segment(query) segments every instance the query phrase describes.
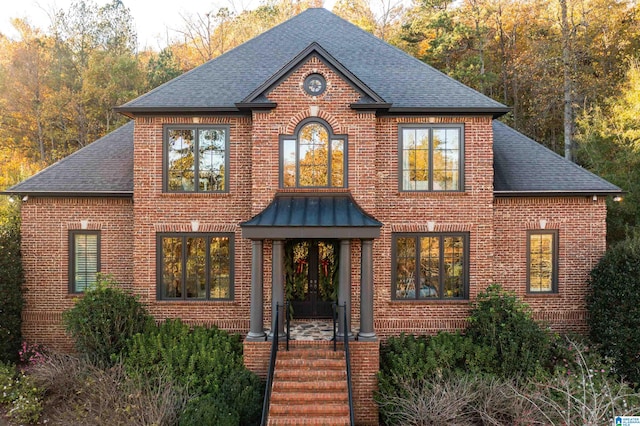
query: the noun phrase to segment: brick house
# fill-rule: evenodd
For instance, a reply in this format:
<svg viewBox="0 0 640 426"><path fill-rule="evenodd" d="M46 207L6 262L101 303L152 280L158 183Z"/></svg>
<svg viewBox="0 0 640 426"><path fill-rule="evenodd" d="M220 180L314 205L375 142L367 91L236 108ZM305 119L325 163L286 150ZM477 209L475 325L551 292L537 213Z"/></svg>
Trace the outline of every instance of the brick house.
<svg viewBox="0 0 640 426"><path fill-rule="evenodd" d="M65 351L71 347L61 325L61 315L94 279L96 271L108 273L139 295L156 319L179 317L192 324L212 324L245 336L245 363L259 373L265 375L272 331L275 305L291 301L294 321L328 318L333 300L346 307L347 321L340 322L339 333L353 335L352 352L357 423L376 423L372 394L377 369L379 339L402 332L425 333L463 328L472 299L493 282L515 292L534 309L535 316L559 330L585 330L585 280L605 249L605 196L621 193L619 188L573 164L495 119L509 111L505 106L465 86L325 10L310 9L246 43L116 109L132 121L5 192L23 197L22 214L23 258L27 287L23 329L25 339Z"/></svg>

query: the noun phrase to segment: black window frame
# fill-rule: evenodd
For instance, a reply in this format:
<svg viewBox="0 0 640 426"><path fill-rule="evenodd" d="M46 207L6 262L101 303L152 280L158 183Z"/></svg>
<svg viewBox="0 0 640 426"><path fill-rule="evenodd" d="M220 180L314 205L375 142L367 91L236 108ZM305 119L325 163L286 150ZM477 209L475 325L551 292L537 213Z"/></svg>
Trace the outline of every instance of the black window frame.
<svg viewBox="0 0 640 426"><path fill-rule="evenodd" d="M538 230L527 230L526 247L526 258L527 266L526 271L527 293L530 294L554 294L558 293L558 280L559 258L559 230L553 230L542 229ZM553 269L552 274L551 290L536 290L531 288L531 235L552 235L552 265Z"/></svg>
<svg viewBox="0 0 640 426"><path fill-rule="evenodd" d="M410 302L434 302L464 300L469 300L469 277L470 261L469 257L470 249L470 234L467 232L423 232L419 233L392 233L392 240L391 279L391 299L395 301ZM397 297L397 282L398 278L397 274L398 258L397 242L399 238L416 238L415 267L414 276L420 276L420 259L419 255L420 251L420 239L424 237L438 237L440 241L439 248L439 258L440 270L443 271L444 259L443 253L444 249L443 239L446 237L462 237L463 241L463 271L462 276L463 282L462 287L463 295L459 297L444 297L444 274L440 274L438 278L439 285L438 294L441 296L435 297L420 297L420 291L414 290L415 298L403 298Z"/></svg>
<svg viewBox="0 0 640 426"><path fill-rule="evenodd" d="M195 193L205 194L228 193L230 184L229 179L230 174L229 170L230 156L230 125L189 124L173 124L169 125L165 125L163 131L163 154L162 187L164 193L184 193L188 194ZM195 134L196 152L198 152L197 148L199 141L198 133L202 130L224 130L225 134L225 147L224 151L225 155L224 164L224 187L222 190L208 191L201 191L198 182L194 182L194 190L173 190L169 189L169 132L173 130L195 130ZM199 175L199 158L194 158L194 177Z"/></svg>
<svg viewBox="0 0 640 426"><path fill-rule="evenodd" d="M400 124L398 127L398 187L400 192L418 192L429 193L434 192L438 193L459 192L464 192L465 183L465 127L464 123L428 124L430 123L414 123L410 124ZM458 162L459 166L458 173L458 189L433 189L433 129L458 129L460 139ZM403 169L403 159L404 145L403 134L405 129L424 129L428 131L429 135L429 189L416 189L404 188Z"/></svg>
<svg viewBox="0 0 640 426"><path fill-rule="evenodd" d="M345 134L334 134L331 126L325 120L315 117L310 117L303 120L297 125L293 134L289 135L280 135L279 142L280 142L279 153L279 187L282 189L296 188L294 189L341 189L348 188L348 136ZM329 155L327 174L328 173L328 186L300 186L300 162L298 156L300 140L299 137L301 129L309 123L316 123L322 125L328 132L329 147L331 148L332 140L341 140L343 144L343 182L342 186L331 186L332 173L331 164L333 164ZM296 154L296 186L284 186L284 157L285 141L295 140Z"/></svg>
<svg viewBox="0 0 640 426"><path fill-rule="evenodd" d="M69 230L68 237L68 252L69 256L68 261L68 290L70 294L82 294L91 286L87 285L84 290L78 290L76 279L76 258L77 254L76 241L76 236L81 235L94 235L97 237L96 242L97 245L96 250L97 257L96 262L96 277L101 271L101 230Z"/></svg>
<svg viewBox="0 0 640 426"><path fill-rule="evenodd" d="M235 233L229 233L177 232L164 232L156 234L156 298L160 301L185 301L189 302L208 301L233 301L235 296ZM186 284L186 270L185 266L186 262L186 238L205 238L207 250L207 254L205 262L206 286L206 298L191 298L187 297ZM209 251L210 246L209 242L211 238L219 238L224 237L229 239L229 298L212 298L211 294L210 263L211 255ZM163 297L163 259L162 242L163 238L182 238L181 267L182 297Z"/></svg>

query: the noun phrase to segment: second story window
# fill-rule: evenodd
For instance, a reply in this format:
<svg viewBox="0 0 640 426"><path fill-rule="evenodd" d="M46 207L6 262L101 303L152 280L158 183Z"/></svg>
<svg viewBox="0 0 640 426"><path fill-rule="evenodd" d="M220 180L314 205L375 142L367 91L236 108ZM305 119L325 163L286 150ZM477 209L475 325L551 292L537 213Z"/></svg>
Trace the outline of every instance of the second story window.
<svg viewBox="0 0 640 426"><path fill-rule="evenodd" d="M400 190L405 191L460 191L464 188L462 182L463 170L463 154L462 127L458 125L450 126L408 125L400 127L400 168L401 179Z"/></svg>
<svg viewBox="0 0 640 426"><path fill-rule="evenodd" d="M229 144L228 127L222 126L172 126L165 129L164 167L164 192L228 192L228 156Z"/></svg>
<svg viewBox="0 0 640 426"><path fill-rule="evenodd" d="M285 188L294 187L323 188L321 187L341 188L346 186L346 136L333 135L329 127L321 121L302 121L294 136L282 136L281 141L281 186Z"/></svg>

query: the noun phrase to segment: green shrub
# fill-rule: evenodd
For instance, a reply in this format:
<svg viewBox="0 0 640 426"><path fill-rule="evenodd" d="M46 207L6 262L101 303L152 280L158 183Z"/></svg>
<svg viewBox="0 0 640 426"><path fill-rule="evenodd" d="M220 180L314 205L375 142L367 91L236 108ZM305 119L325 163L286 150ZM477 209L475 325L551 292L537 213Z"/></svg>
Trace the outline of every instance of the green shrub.
<svg viewBox="0 0 640 426"><path fill-rule="evenodd" d="M240 418L239 414L228 406L222 397L214 395L208 394L203 396L197 397L190 400L187 405L179 420L179 426L236 426L240 424Z"/></svg>
<svg viewBox="0 0 640 426"><path fill-rule="evenodd" d="M262 393L262 385L257 376L246 369L243 362L241 341L239 335L231 335L217 328L194 327L193 329L179 320L168 320L159 326L145 333L133 336L125 363L132 373L147 376L152 376L164 371L193 394L201 396L212 395L224 402L219 405L240 418L240 424L254 425L261 415ZM184 415L194 419L201 410L196 406ZM219 419L226 419L228 413L219 412Z"/></svg>
<svg viewBox="0 0 640 426"><path fill-rule="evenodd" d="M640 235L636 235L611 247L591 272L589 281L590 291L587 301L589 315L588 319L591 340L600 346L602 355L613 358L617 372L638 386L640 382Z"/></svg>
<svg viewBox="0 0 640 426"><path fill-rule="evenodd" d="M475 358L476 347L468 337L458 333L441 332L435 336L417 336L403 334L397 337L390 337L381 349L381 374L386 375L398 374L407 377L418 378L429 377L440 377L460 371L466 371L469 367L469 360Z"/></svg>
<svg viewBox="0 0 640 426"><path fill-rule="evenodd" d="M63 320L66 330L73 337L76 350L98 365L110 366L126 347L128 341L132 336L145 330L152 324L152 319L145 308L135 296L122 289L112 278L99 274L97 283L95 287L86 291L83 297L78 299L74 307L63 313Z"/></svg>
<svg viewBox="0 0 640 426"><path fill-rule="evenodd" d="M483 362L479 367L486 372L502 377L532 377L537 374L545 374L545 371L551 371L554 358L553 348L555 339L547 330L543 328L533 319L528 305L520 301L515 294L505 291L498 285L490 285L485 292L479 294L470 314L468 326L465 333L475 344L493 352L483 357Z"/></svg>
<svg viewBox="0 0 640 426"><path fill-rule="evenodd" d="M10 362L14 363L18 361L18 353L22 339L21 334L21 313L24 302L22 293L23 273L20 248L20 215L18 207L9 207L0 212L0 292L2 296L2 303L0 303L0 362Z"/></svg>

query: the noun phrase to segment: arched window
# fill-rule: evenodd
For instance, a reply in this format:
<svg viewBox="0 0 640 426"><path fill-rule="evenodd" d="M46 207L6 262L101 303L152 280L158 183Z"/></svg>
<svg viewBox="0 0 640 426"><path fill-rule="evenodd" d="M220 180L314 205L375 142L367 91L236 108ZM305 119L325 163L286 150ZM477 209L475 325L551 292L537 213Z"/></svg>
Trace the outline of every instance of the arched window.
<svg viewBox="0 0 640 426"><path fill-rule="evenodd" d="M333 135L328 125L318 120L305 120L297 127L295 135L282 137L281 150L281 187L307 187L312 188L327 187L340 188L346 186L346 136Z"/></svg>

